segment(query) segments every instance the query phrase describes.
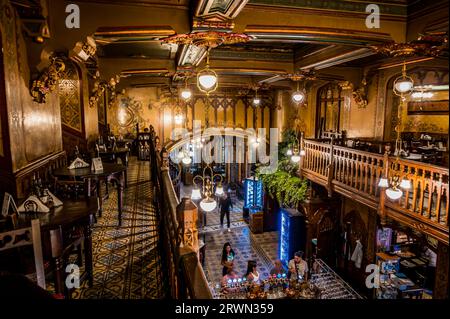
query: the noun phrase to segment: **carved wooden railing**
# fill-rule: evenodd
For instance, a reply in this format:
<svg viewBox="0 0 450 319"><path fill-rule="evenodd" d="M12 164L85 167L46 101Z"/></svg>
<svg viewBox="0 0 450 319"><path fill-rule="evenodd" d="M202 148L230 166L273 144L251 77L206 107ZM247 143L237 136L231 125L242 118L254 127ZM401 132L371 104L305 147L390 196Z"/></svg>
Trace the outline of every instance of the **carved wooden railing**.
<svg viewBox="0 0 450 319"><path fill-rule="evenodd" d="M396 158L352 149L305 139L304 143L305 155L302 162L302 172L303 176L327 187L330 194L335 191L375 209L384 217L388 216L418 229L448 244L448 213L449 191L448 169L423 163L400 159L396 163ZM400 200L393 201L387 198L383 189L378 186L380 178L386 175L387 171L393 169L396 164L401 177L411 180L412 188L404 191Z"/></svg>
<svg viewBox="0 0 450 319"><path fill-rule="evenodd" d="M212 294L202 267L199 261L195 250L188 246L180 247L179 232L179 227L177 217L177 206L179 203L170 175L169 169L168 156L164 149L160 150L159 139L155 134L153 127L150 127L151 134L150 147L150 161L151 177L154 187L154 202L159 213L161 224L160 238L162 246L161 250L166 282L166 288L171 298L178 299L188 298L195 299L208 299L212 298Z"/></svg>

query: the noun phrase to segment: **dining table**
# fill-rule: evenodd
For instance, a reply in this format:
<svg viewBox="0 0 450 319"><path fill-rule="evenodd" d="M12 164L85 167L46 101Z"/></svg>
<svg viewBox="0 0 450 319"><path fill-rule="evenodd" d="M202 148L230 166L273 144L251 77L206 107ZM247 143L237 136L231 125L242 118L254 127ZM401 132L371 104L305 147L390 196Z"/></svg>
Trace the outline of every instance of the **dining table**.
<svg viewBox="0 0 450 319"><path fill-rule="evenodd" d="M126 166L128 166L128 159L129 153L130 151L128 147L116 147L118 148L103 149L98 151L98 155L104 160L115 162L118 160L116 159L121 159L121 163Z"/></svg>
<svg viewBox="0 0 450 319"><path fill-rule="evenodd" d="M80 282L87 280L90 287L93 285L93 270L92 247L92 229L94 216L97 210L97 200L93 198L76 200L69 200L63 201L63 206L51 207L49 212L45 213L33 212L24 212L19 214L18 219L18 228L29 227L32 220L38 218L40 222L41 232L43 235L43 241L50 243L50 249L51 261L55 274L54 279L55 293L62 295L66 292L65 287L67 273L65 267L66 251L69 243L65 242L74 228L81 229L84 239L84 257L85 271L80 276Z"/></svg>
<svg viewBox="0 0 450 319"><path fill-rule="evenodd" d="M102 163L103 169L95 171L90 167L70 169L67 167L61 167L54 170L51 174L57 179L76 179L84 181L86 194L87 197L91 197L93 190L95 190L98 203L98 214L100 218L102 215L103 201L109 197L108 183L115 184L117 190L118 202L118 225L120 226L122 221L123 199L123 191L127 186L127 175L126 166L120 164L110 163ZM106 186L106 191L105 195L102 194L101 183L104 182Z"/></svg>

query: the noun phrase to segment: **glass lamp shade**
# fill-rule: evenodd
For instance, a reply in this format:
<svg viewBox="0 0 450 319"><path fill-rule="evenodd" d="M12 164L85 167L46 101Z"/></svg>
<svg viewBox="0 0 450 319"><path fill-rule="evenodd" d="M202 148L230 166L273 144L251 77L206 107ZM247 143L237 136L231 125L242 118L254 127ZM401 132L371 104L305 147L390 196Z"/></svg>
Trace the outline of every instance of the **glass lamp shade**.
<svg viewBox="0 0 450 319"><path fill-rule="evenodd" d="M402 179L401 184L400 182L400 187L407 190L407 189L411 189L412 188L411 183L411 181L407 179Z"/></svg>
<svg viewBox="0 0 450 319"><path fill-rule="evenodd" d="M306 155L306 151L305 150L301 150L300 152L300 156L305 156Z"/></svg>
<svg viewBox="0 0 450 319"><path fill-rule="evenodd" d="M412 78L408 76L404 75L395 80L394 85L394 92L398 95L411 93L414 84Z"/></svg>
<svg viewBox="0 0 450 319"><path fill-rule="evenodd" d="M395 200L400 199L402 197L403 193L402 191L398 189L397 189L390 188L386 189L386 194L390 199Z"/></svg>
<svg viewBox="0 0 450 319"><path fill-rule="evenodd" d="M182 159L182 163L185 165L190 165L192 162L192 158L190 156L186 156Z"/></svg>
<svg viewBox="0 0 450 319"><path fill-rule="evenodd" d="M206 212L210 212L214 210L217 206L217 202L214 199L210 198L205 198L200 202L200 206L202 210Z"/></svg>
<svg viewBox="0 0 450 319"><path fill-rule="evenodd" d="M224 190L222 185L220 183L216 188L215 195L220 196L222 196L224 194Z"/></svg>
<svg viewBox="0 0 450 319"><path fill-rule="evenodd" d="M174 120L175 124L182 124L183 122L183 116L180 114L178 114L174 116Z"/></svg>
<svg viewBox="0 0 450 319"><path fill-rule="evenodd" d="M199 188L194 188L192 191L191 195L191 199L194 200L198 200L202 198L201 193Z"/></svg>
<svg viewBox="0 0 450 319"><path fill-rule="evenodd" d="M217 75L214 71L209 69L210 68L206 68L198 73L197 79L197 83L199 87L199 89L203 91L204 92L209 92L214 91L217 87L218 80Z"/></svg>
<svg viewBox="0 0 450 319"><path fill-rule="evenodd" d="M293 155L291 158L291 160L293 163L297 163L299 162L301 158L300 156L296 154L297 155Z"/></svg>
<svg viewBox="0 0 450 319"><path fill-rule="evenodd" d="M292 156L293 152L292 149L288 149L286 153L287 156Z"/></svg>
<svg viewBox="0 0 450 319"><path fill-rule="evenodd" d="M390 186L388 184L388 180L385 178L380 178L378 185L380 187L386 187Z"/></svg>
<svg viewBox="0 0 450 319"><path fill-rule="evenodd" d="M261 99L257 97L256 96L253 100L253 104L256 106L259 106L261 102Z"/></svg>
<svg viewBox="0 0 450 319"><path fill-rule="evenodd" d="M191 98L192 94L191 90L187 88L186 88L181 91L181 97L185 100L187 100Z"/></svg>
<svg viewBox="0 0 450 319"><path fill-rule="evenodd" d="M180 152L177 154L177 158L181 160L185 157L185 156L184 152Z"/></svg>
<svg viewBox="0 0 450 319"><path fill-rule="evenodd" d="M294 103L298 104L303 102L305 98L305 96L304 92L300 91L295 91L292 95L292 99L294 102Z"/></svg>

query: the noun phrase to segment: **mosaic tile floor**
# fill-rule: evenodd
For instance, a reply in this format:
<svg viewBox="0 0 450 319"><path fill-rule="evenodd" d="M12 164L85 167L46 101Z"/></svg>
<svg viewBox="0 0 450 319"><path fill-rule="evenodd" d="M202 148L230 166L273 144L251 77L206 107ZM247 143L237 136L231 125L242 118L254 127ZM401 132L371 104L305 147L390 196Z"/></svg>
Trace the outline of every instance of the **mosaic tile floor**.
<svg viewBox="0 0 450 319"><path fill-rule="evenodd" d="M246 272L248 260L256 260L261 279L268 276L273 262L277 257L278 253L277 232L268 232L256 235L251 233L247 225L240 227L232 228L232 232L224 231L213 231L205 234L206 249L204 270L209 281L214 284L218 283L222 278L222 267L220 263L222 249L225 242L230 242L236 254L235 265L235 271L239 276L243 276Z"/></svg>
<svg viewBox="0 0 450 319"><path fill-rule="evenodd" d="M73 291L73 298L100 299L135 299L162 298L162 282L158 247L157 218L151 199L153 190L150 180L149 162L139 162L134 158L130 158L128 170L128 187L124 193L124 202L122 222L122 226L117 227L117 193L111 190L109 199L105 201L103 208L103 215L93 227L93 247L94 281L93 287L89 288L86 281L80 289Z"/></svg>

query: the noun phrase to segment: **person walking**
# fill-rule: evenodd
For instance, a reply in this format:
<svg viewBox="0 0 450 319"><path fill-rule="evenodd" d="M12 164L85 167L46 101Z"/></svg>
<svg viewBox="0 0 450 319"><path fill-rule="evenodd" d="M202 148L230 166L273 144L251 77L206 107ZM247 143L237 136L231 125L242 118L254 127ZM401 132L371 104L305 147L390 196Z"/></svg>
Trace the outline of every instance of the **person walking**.
<svg viewBox="0 0 450 319"><path fill-rule="evenodd" d="M227 219L227 229L229 233L230 231L230 209L233 207L232 202L230 197L226 192L223 197L220 200L219 204L220 214L220 219L221 227L223 230L223 225L225 215Z"/></svg>

